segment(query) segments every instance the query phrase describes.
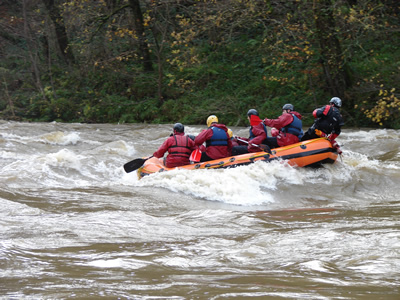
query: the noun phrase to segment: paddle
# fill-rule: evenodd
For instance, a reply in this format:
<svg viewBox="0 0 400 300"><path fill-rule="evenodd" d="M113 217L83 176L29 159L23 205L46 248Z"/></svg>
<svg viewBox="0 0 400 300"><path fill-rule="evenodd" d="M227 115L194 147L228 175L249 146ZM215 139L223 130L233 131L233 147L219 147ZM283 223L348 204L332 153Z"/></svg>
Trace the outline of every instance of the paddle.
<svg viewBox="0 0 400 300"><path fill-rule="evenodd" d="M196 162L194 163L200 162L202 153L199 149L197 149L193 151L192 152L189 158L189 160L192 162Z"/></svg>
<svg viewBox="0 0 400 300"><path fill-rule="evenodd" d="M257 145L244 140L237 137L235 138L240 141L251 145L259 148L265 151L266 152L271 153L270 147L267 145L263 144Z"/></svg>
<svg viewBox="0 0 400 300"><path fill-rule="evenodd" d="M123 166L126 173L129 173L135 170L136 170L142 166L145 162L147 160L153 157L154 156L150 156L146 158L138 158L131 161L127 163Z"/></svg>

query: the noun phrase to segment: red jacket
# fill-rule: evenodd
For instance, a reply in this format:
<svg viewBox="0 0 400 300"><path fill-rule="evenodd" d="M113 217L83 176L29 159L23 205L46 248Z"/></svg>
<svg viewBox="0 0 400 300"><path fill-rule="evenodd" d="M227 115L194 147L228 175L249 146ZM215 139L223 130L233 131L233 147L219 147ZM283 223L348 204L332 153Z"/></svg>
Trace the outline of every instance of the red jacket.
<svg viewBox="0 0 400 300"><path fill-rule="evenodd" d="M167 150L169 154L167 155L165 165L170 168L185 165L190 164L189 158L192 151L196 149L196 147L193 140L186 136L182 133L177 132L171 136L161 145L157 151L153 153L153 157L162 158Z"/></svg>
<svg viewBox="0 0 400 300"><path fill-rule="evenodd" d="M301 120L302 116L298 112L294 111L289 112L291 113L285 113L278 117L278 119L264 119L263 123L267 126L276 128L279 132L277 136L277 142L280 147L296 143L298 143L300 140L298 136L290 133L284 132L282 130L284 127L292 123L294 119L293 115L294 115L299 119Z"/></svg>
<svg viewBox="0 0 400 300"><path fill-rule="evenodd" d="M251 144L248 144L248 152L250 153L259 152L263 150L258 147L250 145L253 144L258 145L263 143L263 142L267 137L263 124L261 122L257 125L253 126L250 127L251 135L253 136L252 140L250 136L250 138L239 138L247 141ZM239 141L239 144L243 145L244 143Z"/></svg>
<svg viewBox="0 0 400 300"><path fill-rule="evenodd" d="M199 146L203 144L205 142L209 142L214 134L212 127L220 128L221 129L226 132L227 146L219 145L206 145L206 149L205 151L207 155L208 156L213 159L217 159L226 157L231 156L232 142L227 131L228 130L226 126L222 124L216 124L202 131L195 139L195 144ZM202 146L200 149L204 149Z"/></svg>

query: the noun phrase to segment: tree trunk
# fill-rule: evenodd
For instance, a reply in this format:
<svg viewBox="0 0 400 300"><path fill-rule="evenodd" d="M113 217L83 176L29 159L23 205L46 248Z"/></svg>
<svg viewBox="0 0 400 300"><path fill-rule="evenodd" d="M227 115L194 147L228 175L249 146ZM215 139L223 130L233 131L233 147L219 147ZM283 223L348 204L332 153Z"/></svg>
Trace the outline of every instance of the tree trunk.
<svg viewBox="0 0 400 300"><path fill-rule="evenodd" d="M14 104L13 103L12 99L9 94L8 89L8 87L6 79L4 75L3 76L3 82L5 90L5 94L8 101L9 107L12 114L12 117L15 118Z"/></svg>
<svg viewBox="0 0 400 300"><path fill-rule="evenodd" d="M64 23L63 18L60 13L59 8L55 5L54 0L43 0L44 6L45 4L47 11L48 9L49 16L53 23L54 23L57 40L59 46L64 59L68 63L74 63L74 58L73 54L69 46L69 42L66 30Z"/></svg>
<svg viewBox="0 0 400 300"><path fill-rule="evenodd" d="M138 0L129 0L130 5L133 12L135 28L139 41L140 52L141 52L143 59L143 66L145 71L153 71L153 68L148 47L146 40L146 37L143 23L143 15L140 6L140 1Z"/></svg>
<svg viewBox="0 0 400 300"><path fill-rule="evenodd" d="M332 5L330 0L314 0L314 5L313 7L317 38L320 44L321 56L321 61L323 66L325 79L332 96L344 97L344 92L347 86L349 86L349 80L346 74L345 65L340 43L336 35L335 28L335 21L332 12Z"/></svg>
<svg viewBox="0 0 400 300"><path fill-rule="evenodd" d="M34 52L32 48L36 48L32 45L33 43L33 39L31 38L31 34L29 26L28 18L27 13L27 0L23 0L22 3L23 4L22 11L24 22L24 39L25 37L28 52L31 63L32 72L34 79L35 84L37 88L45 101L46 99L42 83L39 69L37 61L37 56L35 52Z"/></svg>

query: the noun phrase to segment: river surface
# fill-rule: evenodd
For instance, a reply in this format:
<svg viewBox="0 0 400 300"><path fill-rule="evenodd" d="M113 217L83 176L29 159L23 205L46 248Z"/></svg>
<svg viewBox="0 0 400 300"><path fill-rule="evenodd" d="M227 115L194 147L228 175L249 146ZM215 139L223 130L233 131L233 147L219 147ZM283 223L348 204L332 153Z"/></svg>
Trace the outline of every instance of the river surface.
<svg viewBox="0 0 400 300"><path fill-rule="evenodd" d="M335 164L316 169L294 168L280 162L258 162L253 165L221 170L177 170L152 175L138 180L135 172L125 174L122 165L133 159L151 155L171 132L171 125L28 123L0 121L0 299L355 299L400 299L400 130L345 129L337 140L342 145L343 155ZM199 134L203 126L186 126L186 133ZM231 127L235 135L247 136L247 128Z"/></svg>

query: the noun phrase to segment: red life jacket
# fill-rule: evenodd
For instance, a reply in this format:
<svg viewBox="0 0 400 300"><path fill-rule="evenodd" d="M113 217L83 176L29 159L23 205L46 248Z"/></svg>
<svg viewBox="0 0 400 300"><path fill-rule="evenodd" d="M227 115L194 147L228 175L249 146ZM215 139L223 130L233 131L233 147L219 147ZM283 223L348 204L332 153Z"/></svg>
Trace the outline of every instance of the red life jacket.
<svg viewBox="0 0 400 300"><path fill-rule="evenodd" d="M171 146L168 151L170 155L174 156L175 157L185 157L189 158L190 154L191 154L191 150L188 144L188 141L189 137L185 135L174 135L175 143L175 145Z"/></svg>

